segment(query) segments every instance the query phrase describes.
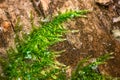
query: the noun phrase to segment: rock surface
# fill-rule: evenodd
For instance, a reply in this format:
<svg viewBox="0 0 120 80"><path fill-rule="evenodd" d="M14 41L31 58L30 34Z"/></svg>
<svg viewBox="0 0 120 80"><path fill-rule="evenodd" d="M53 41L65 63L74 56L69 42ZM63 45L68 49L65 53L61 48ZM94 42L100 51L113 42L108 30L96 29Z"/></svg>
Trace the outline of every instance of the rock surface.
<svg viewBox="0 0 120 80"><path fill-rule="evenodd" d="M38 4L36 5L37 9L41 9L40 11L42 12L42 9L45 15L45 17L53 15L52 16L52 17L56 15L60 12L64 12L68 10L75 10L86 9L91 11L92 12L88 13L87 18L77 18L67 22L64 26L71 30L76 30L79 32L73 33L69 33L65 35L67 39L67 41L62 42L52 46L51 49L59 51L60 50L65 50L65 52L57 59L61 62L67 65L71 66L71 67L70 71L75 68L78 62L84 58L91 55L94 58L106 53L110 53L112 52L115 54L112 56L116 57L113 59L108 61L108 64L104 65L100 68L101 73L109 74L110 75L119 77L120 75L120 49L120 42L118 41L112 36L111 31L116 26L120 27L120 23L113 23L113 18L116 16L120 16L119 11L119 6L115 5L115 9L110 11L108 7L105 8L100 6L94 3L104 4L102 5L107 5L111 2L113 1L109 0L96 0L96 2L93 1L95 0L34 0L38 2L41 1L41 7L38 6ZM16 22L20 19L20 23L23 27L22 32L28 33L31 29L30 17L30 13L32 13L34 17L34 22L37 26L39 24L39 20L44 17L43 16L43 15L37 13L35 8L33 5L32 1L28 0L0 0L0 29L1 27L3 22L6 21L10 22L10 28L9 30L4 32L0 32L0 53L1 57L5 57L5 51L9 46L13 46L14 44L14 30ZM118 1L114 3L118 5Z"/></svg>
<svg viewBox="0 0 120 80"><path fill-rule="evenodd" d="M95 0L95 2L100 4L103 5L107 6L108 5L114 2L112 1L114 0Z"/></svg>

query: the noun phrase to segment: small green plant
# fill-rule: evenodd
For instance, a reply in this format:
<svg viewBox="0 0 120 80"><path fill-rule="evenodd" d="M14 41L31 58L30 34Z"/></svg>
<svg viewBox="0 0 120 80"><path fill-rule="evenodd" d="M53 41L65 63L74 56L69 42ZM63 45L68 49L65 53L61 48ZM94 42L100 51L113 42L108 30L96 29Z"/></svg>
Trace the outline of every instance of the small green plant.
<svg viewBox="0 0 120 80"><path fill-rule="evenodd" d="M111 54L105 54L101 56L91 63L88 62L90 58L91 57L88 57L79 62L79 63L75 71L73 71L71 78L71 80L113 80L113 78L109 76L107 76L100 74L99 69L98 71L98 67L100 64L104 64L106 60L110 59L111 58Z"/></svg>
<svg viewBox="0 0 120 80"><path fill-rule="evenodd" d="M62 26L62 23L69 19L76 17L84 17L85 15L88 11L86 10L81 10L77 11L69 11L63 14L59 14L59 15L53 18L53 20L47 23L41 24L43 25L39 27L41 28L36 29L33 24L31 22L33 29L30 33L31 34L23 34L21 38L18 34L20 34L16 32L16 36L15 41L16 45L15 49L12 48L7 51L8 53L8 58L5 62L4 70L6 77L7 80L66 80L66 74L65 69L66 71L66 66L58 62L56 59L57 54L56 54L48 49L49 47L49 46L61 41L62 41L66 40L62 38L62 35L68 31ZM18 27L22 25L18 25L18 23L17 22L17 25Z"/></svg>

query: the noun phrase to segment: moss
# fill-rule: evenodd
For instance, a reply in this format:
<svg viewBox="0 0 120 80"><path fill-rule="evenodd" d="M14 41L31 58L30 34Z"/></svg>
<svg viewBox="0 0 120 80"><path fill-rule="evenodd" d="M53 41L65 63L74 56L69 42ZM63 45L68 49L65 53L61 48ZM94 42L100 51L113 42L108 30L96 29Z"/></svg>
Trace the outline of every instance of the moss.
<svg viewBox="0 0 120 80"><path fill-rule="evenodd" d="M88 57L79 62L79 63L75 71L73 71L71 78L71 80L112 80L114 79L109 76L106 76L101 74L98 68L98 66L104 63L106 63L104 62L112 57L111 54L107 53L109 54L105 54L95 59L93 62L89 63L89 61L90 57Z"/></svg>
<svg viewBox="0 0 120 80"><path fill-rule="evenodd" d="M7 80L65 80L66 78L66 71L65 73L66 66L56 61L56 55L55 53L48 50L48 48L49 46L61 41L63 41L66 39L61 38L63 34L65 34L67 30L62 26L62 23L69 19L76 17L84 17L85 15L88 11L84 10L79 10L81 11L69 11L63 14L59 14L59 15L53 18L53 20L47 23L42 24L42 27L38 28L40 29L33 28L36 26L32 24L33 29L30 34L26 35L25 33L21 39L19 36L17 32L18 30L17 28L15 41L16 45L16 49L9 49L8 54L8 60L6 60L6 66L4 67L4 71L7 78ZM18 22L16 26L19 26ZM21 28L21 25L20 26Z"/></svg>

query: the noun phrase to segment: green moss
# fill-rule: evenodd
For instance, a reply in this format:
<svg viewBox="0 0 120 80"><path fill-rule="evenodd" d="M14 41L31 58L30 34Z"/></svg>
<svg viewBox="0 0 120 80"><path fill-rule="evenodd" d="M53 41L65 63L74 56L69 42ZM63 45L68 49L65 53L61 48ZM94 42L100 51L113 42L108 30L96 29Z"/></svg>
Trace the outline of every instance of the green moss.
<svg viewBox="0 0 120 80"><path fill-rule="evenodd" d="M8 60L6 60L6 64L7 64L4 68L5 74L7 78L7 80L65 80L66 78L66 71L65 73L66 66L56 61L56 55L55 53L48 50L48 48L49 46L61 41L62 41L66 40L61 38L64 33L66 33L66 29L63 28L62 23L69 19L76 17L84 17L85 15L88 11L84 10L79 10L81 11L70 11L63 14L59 14L59 15L53 18L53 20L47 23L44 23L39 29L35 29L33 23L32 25L33 29L29 35L23 35L23 38L20 38L17 32L16 35L16 40L15 38L16 45L16 49L12 49L12 47L8 52ZM18 24L17 22L17 26L19 26Z"/></svg>
<svg viewBox="0 0 120 80"><path fill-rule="evenodd" d="M104 63L105 63L105 61L111 58L111 54L105 54L97 58L92 62L90 63L89 61L90 57L86 58L79 62L79 63L75 71L73 71L72 75L71 80L113 80L113 78L109 76L102 75L99 71L98 66Z"/></svg>

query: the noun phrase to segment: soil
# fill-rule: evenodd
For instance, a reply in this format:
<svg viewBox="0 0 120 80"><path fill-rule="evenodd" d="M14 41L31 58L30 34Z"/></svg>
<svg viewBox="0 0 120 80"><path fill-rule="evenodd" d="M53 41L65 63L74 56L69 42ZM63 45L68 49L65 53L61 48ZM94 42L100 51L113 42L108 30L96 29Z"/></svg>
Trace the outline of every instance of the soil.
<svg viewBox="0 0 120 80"><path fill-rule="evenodd" d="M107 75L110 75L116 77L120 77L120 41L115 38L112 34L112 30L117 28L118 30L120 27L120 22L113 23L113 18L118 17L120 16L120 4L118 4L118 0L114 0L114 2L106 6L98 4L96 4L94 0L41 0L42 2L40 5L43 7L37 6L33 2L38 0L0 0L0 28L2 28L2 23L6 21L10 22L10 26L4 31L5 30L0 31L0 56L6 58L6 51L10 46L14 47L14 37L15 25L19 18L20 20L21 25L23 25L22 32L27 32L28 34L31 29L30 17L30 13L32 13L34 17L34 22L37 26L38 24L40 19L44 19L42 18L47 17L51 18L56 15L60 12L64 12L68 10L73 10L86 9L90 11L87 15L87 18L76 18L71 21L66 22L64 26L71 30L78 30L78 32L72 33L68 33L65 35L66 41L58 43L55 45L51 46L51 49L56 51L65 50L58 59L58 61L65 64L72 67L71 68L71 69L75 69L77 65L78 62L84 58L91 55L93 59L98 57L103 54L109 53L113 53L114 58L107 61L107 64L99 66L100 73ZM0 70L1 74L2 72L2 67Z"/></svg>

